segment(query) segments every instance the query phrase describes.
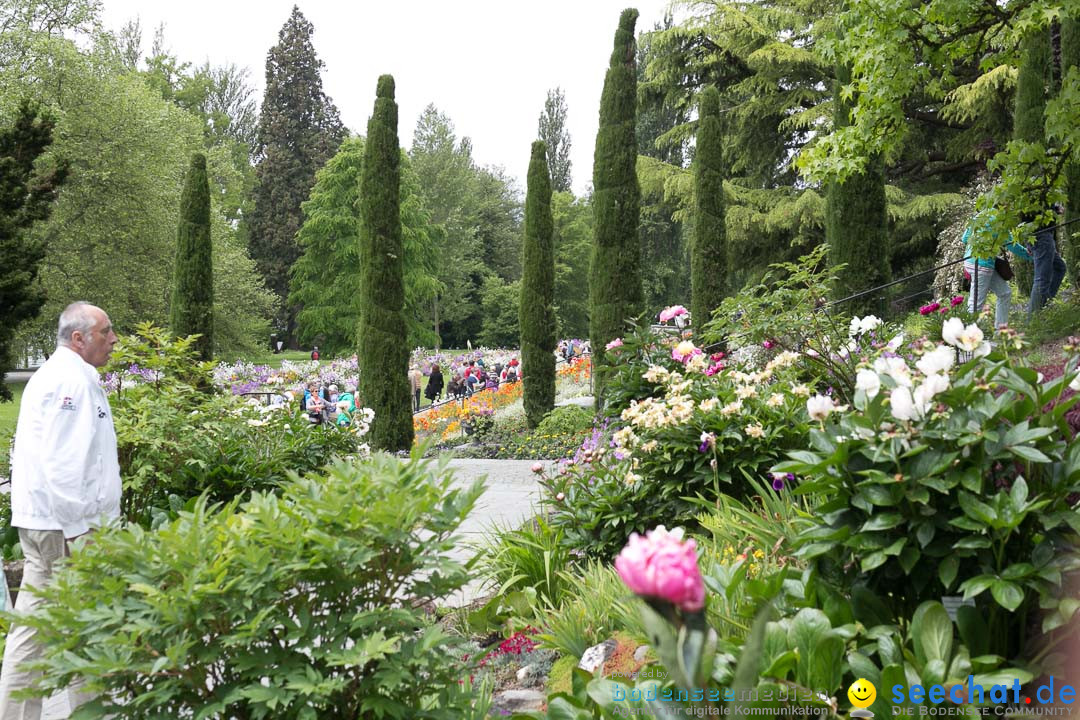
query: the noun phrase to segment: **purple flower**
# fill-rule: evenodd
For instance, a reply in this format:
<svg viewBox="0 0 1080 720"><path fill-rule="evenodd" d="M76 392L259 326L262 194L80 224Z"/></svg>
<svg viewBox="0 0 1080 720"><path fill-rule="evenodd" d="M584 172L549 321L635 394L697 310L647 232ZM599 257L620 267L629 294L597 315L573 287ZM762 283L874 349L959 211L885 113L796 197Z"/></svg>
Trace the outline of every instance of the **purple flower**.
<svg viewBox="0 0 1080 720"><path fill-rule="evenodd" d="M794 481L795 477L793 473L773 473L772 488L778 492L785 490L786 484Z"/></svg>

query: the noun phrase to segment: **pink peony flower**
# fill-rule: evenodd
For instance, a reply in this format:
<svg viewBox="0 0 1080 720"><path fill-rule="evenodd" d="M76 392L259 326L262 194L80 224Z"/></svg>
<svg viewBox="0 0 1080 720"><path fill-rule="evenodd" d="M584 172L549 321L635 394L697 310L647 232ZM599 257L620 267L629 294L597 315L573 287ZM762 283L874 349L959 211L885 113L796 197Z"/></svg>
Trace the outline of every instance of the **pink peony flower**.
<svg viewBox="0 0 1080 720"><path fill-rule="evenodd" d="M951 306L954 307L964 302L964 296L959 295L951 298Z"/></svg>
<svg viewBox="0 0 1080 720"><path fill-rule="evenodd" d="M560 502L564 500L565 498L565 494L561 492L558 492L556 496L556 500Z"/></svg>
<svg viewBox="0 0 1080 720"><path fill-rule="evenodd" d="M723 370L725 366L723 362L717 362L712 365L705 371L705 375L710 377L715 375Z"/></svg>
<svg viewBox="0 0 1080 720"><path fill-rule="evenodd" d="M670 532L662 525L646 533L645 537L632 533L626 546L615 560L616 570L626 585L636 594L669 602L685 612L699 612L705 605L705 586L697 563L696 544L693 539L684 541L681 528Z"/></svg>
<svg viewBox="0 0 1080 720"><path fill-rule="evenodd" d="M941 306L938 302L933 302L929 304L921 307L919 311L921 315L925 316L933 313L939 310Z"/></svg>
<svg viewBox="0 0 1080 720"><path fill-rule="evenodd" d="M615 339L606 344L605 349L609 351L614 349L623 345L623 341L619 338L615 338Z"/></svg>
<svg viewBox="0 0 1080 720"><path fill-rule="evenodd" d="M680 305L676 305L664 309L660 314L659 319L660 322L665 322L675 317L683 315L687 313L686 308Z"/></svg>
<svg viewBox="0 0 1080 720"><path fill-rule="evenodd" d="M762 344L763 348L766 349L772 349L774 345L774 343L770 340L765 340Z"/></svg>
<svg viewBox="0 0 1080 720"><path fill-rule="evenodd" d="M672 358L678 361L685 363L694 357L702 354L702 350L694 345L692 341L686 340L681 342L672 349Z"/></svg>
<svg viewBox="0 0 1080 720"><path fill-rule="evenodd" d="M543 464L539 462L535 462L531 467L531 471L536 474L542 473L544 469Z"/></svg>

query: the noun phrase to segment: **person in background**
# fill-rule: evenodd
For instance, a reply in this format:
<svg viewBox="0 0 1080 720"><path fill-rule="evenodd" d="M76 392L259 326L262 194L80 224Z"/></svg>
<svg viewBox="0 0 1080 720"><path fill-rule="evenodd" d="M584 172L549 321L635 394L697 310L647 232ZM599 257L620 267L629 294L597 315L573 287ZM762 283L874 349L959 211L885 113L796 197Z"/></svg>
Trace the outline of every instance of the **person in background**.
<svg viewBox="0 0 1080 720"><path fill-rule="evenodd" d="M432 368L424 394L430 401L434 404L442 392L444 383L442 374L438 364L433 364Z"/></svg>
<svg viewBox="0 0 1080 720"><path fill-rule="evenodd" d="M413 365L410 369L408 375L414 399L414 412L419 411L421 402L421 392L423 379L423 375L417 366Z"/></svg>
<svg viewBox="0 0 1080 720"><path fill-rule="evenodd" d="M319 425L323 420L323 412L325 408L325 403L315 383L310 383L305 393L305 409L311 422Z"/></svg>
<svg viewBox="0 0 1080 720"><path fill-rule="evenodd" d="M336 403L337 412L336 423L339 426L347 426L351 421L351 415L356 411L355 396L355 389L350 387L343 393L338 396Z"/></svg>
<svg viewBox="0 0 1080 720"><path fill-rule="evenodd" d="M315 345L311 354L311 361L318 361L320 358L319 348Z"/></svg>
<svg viewBox="0 0 1080 720"><path fill-rule="evenodd" d="M55 564L81 546L98 526L120 519L121 484L116 435L108 399L99 382L98 369L106 364L117 340L107 313L83 301L70 304L59 317L56 352L32 375L22 394L11 462L11 526L17 528L26 563L15 609L17 614L31 614L41 601L29 588L41 588L50 583ZM14 699L13 693L33 687L38 673L25 669L24 664L41 657L43 651L33 629L20 624L16 618L7 636L0 679L0 717L4 720L39 720L42 714L42 697ZM74 709L92 699L77 681L69 687L70 704Z"/></svg>
<svg viewBox="0 0 1080 720"><path fill-rule="evenodd" d="M997 300L995 308L995 327L1007 326L1012 294L1010 284L995 270L995 258L973 258L974 225L984 217L977 215L972 224L967 227L962 237L962 241L965 245L964 266L965 272L972 277L972 288L979 291L969 293L968 311L975 313L983 305L989 292L993 292ZM1031 257L1024 247L1011 239L1004 246L1016 256L1029 261ZM990 228L993 222L993 215L985 215L985 227Z"/></svg>
<svg viewBox="0 0 1080 720"><path fill-rule="evenodd" d="M1056 235L1056 226L1052 225L1036 231L1034 244L1031 249L1031 255L1034 267L1034 276L1028 308L1029 316L1040 310L1056 295L1065 276L1067 268L1065 262L1057 250ZM1055 212L1060 212L1059 206L1054 206Z"/></svg>

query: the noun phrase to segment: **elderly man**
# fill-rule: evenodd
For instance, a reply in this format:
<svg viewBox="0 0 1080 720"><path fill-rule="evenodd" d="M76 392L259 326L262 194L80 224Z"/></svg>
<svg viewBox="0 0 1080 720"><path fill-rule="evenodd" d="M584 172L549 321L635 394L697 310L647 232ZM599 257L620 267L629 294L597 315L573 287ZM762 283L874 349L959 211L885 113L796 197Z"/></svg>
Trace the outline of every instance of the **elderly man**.
<svg viewBox="0 0 1080 720"><path fill-rule="evenodd" d="M80 302L69 305L60 316L56 352L31 376L22 397L12 458L12 526L17 527L26 563L15 610L19 613L30 613L41 601L26 588L46 586L50 579L56 562L69 553L70 542L89 534L95 527L119 517L121 488L116 439L109 403L99 383L96 369L106 364L117 339L107 314L91 304ZM41 698L15 700L12 693L32 686L35 675L20 668L24 662L39 657L42 651L31 628L15 623L8 634L0 679L0 717L4 720L39 720L42 712ZM70 699L75 707L90 699L74 688Z"/></svg>

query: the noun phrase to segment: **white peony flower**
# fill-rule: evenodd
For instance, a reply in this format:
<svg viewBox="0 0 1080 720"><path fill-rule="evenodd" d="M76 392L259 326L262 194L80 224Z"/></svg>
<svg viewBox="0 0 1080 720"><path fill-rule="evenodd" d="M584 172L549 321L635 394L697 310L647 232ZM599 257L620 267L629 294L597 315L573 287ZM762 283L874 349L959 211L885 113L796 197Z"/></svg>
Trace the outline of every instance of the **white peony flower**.
<svg viewBox="0 0 1080 720"><path fill-rule="evenodd" d="M836 408L831 398L818 394L808 399L806 403L807 411L812 419L823 421Z"/></svg>
<svg viewBox="0 0 1080 720"><path fill-rule="evenodd" d="M861 318L853 317L849 327L849 335L853 337L870 331L875 329L881 325L882 321L874 315L868 315L860 319Z"/></svg>
<svg viewBox="0 0 1080 720"><path fill-rule="evenodd" d="M893 416L902 421L908 421L917 419L922 416L916 409L913 397L910 390L906 387L901 385L893 389L890 395L890 405Z"/></svg>
<svg viewBox="0 0 1080 720"><path fill-rule="evenodd" d="M942 337L945 342L955 347L959 346L958 336L964 331L963 321L956 317L952 317L945 321L942 328Z"/></svg>
<svg viewBox="0 0 1080 720"><path fill-rule="evenodd" d="M888 374L897 384L910 388L912 385L911 373L910 369L902 357L893 357L891 358L879 358L874 361L873 369L880 374Z"/></svg>
<svg viewBox="0 0 1080 720"><path fill-rule="evenodd" d="M955 359L955 350L942 344L930 352L925 354L921 359L916 362L916 365L923 374L928 376L933 374L946 372L953 366Z"/></svg>
<svg viewBox="0 0 1080 720"><path fill-rule="evenodd" d="M856 390L861 390L865 392L867 397L872 399L877 395L880 390L881 383L879 375L872 370L866 369L861 369L857 372L856 381Z"/></svg>
<svg viewBox="0 0 1080 720"><path fill-rule="evenodd" d="M958 346L962 349L968 352L974 352L979 349L984 337L982 330L975 324L971 324L964 328L964 330L957 336ZM989 345L986 352L989 353Z"/></svg>
<svg viewBox="0 0 1080 720"><path fill-rule="evenodd" d="M948 377L942 374L935 373L927 376L924 382L920 384L919 389L926 389L922 391L926 394L927 400L948 389L950 384Z"/></svg>
<svg viewBox="0 0 1080 720"><path fill-rule="evenodd" d="M886 346L889 351L895 352L900 346L903 342L904 338L904 334L901 332L892 338Z"/></svg>
<svg viewBox="0 0 1080 720"><path fill-rule="evenodd" d="M1080 373L1069 383L1069 388L1077 392L1080 392Z"/></svg>
<svg viewBox="0 0 1080 720"><path fill-rule="evenodd" d="M706 413L710 412L715 409L719 402L716 397L712 397L707 399L700 402L699 406L701 411Z"/></svg>
<svg viewBox="0 0 1080 720"><path fill-rule="evenodd" d="M760 438L764 436L764 428L759 422L751 425L747 425L744 429L744 431L749 437Z"/></svg>

